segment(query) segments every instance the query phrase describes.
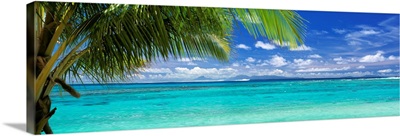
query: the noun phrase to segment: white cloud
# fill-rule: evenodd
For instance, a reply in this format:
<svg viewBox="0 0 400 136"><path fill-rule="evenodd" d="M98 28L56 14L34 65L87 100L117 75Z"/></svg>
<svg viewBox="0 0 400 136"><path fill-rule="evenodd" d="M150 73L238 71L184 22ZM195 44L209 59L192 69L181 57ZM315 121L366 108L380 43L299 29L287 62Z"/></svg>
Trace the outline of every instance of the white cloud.
<svg viewBox="0 0 400 136"><path fill-rule="evenodd" d="M352 45L353 46L358 45L362 45L362 43L358 41L348 41L348 45Z"/></svg>
<svg viewBox="0 0 400 136"><path fill-rule="evenodd" d="M392 26L393 25L399 25L398 23L399 17L394 16L392 17L380 22L380 23L377 24L380 26L382 26L390 28L397 28Z"/></svg>
<svg viewBox="0 0 400 136"><path fill-rule="evenodd" d="M272 71L268 74L272 75L276 75L284 73L284 71L280 69L276 69Z"/></svg>
<svg viewBox="0 0 400 136"><path fill-rule="evenodd" d="M181 62L188 62L195 61L199 61L204 60L202 58L194 57L192 58L179 58L178 61Z"/></svg>
<svg viewBox="0 0 400 136"><path fill-rule="evenodd" d="M367 25L357 25L356 28L359 28L363 30L376 30L377 28L376 27L372 27Z"/></svg>
<svg viewBox="0 0 400 136"><path fill-rule="evenodd" d="M310 65L313 61L310 59L305 60L301 59L294 59L294 63L298 66L303 66Z"/></svg>
<svg viewBox="0 0 400 136"><path fill-rule="evenodd" d="M338 64L348 64L350 62L357 62L357 59L353 58L347 59L341 58L343 57L339 57L337 58L333 58L333 61L335 61L337 65Z"/></svg>
<svg viewBox="0 0 400 136"><path fill-rule="evenodd" d="M239 67L240 65L240 64L236 62L231 65L234 67Z"/></svg>
<svg viewBox="0 0 400 136"><path fill-rule="evenodd" d="M249 69L245 72L247 73L239 73L242 74L249 76L259 76L272 75L287 76L290 74L280 69Z"/></svg>
<svg viewBox="0 0 400 136"><path fill-rule="evenodd" d="M188 62L193 61L189 58L179 58L178 61L181 62Z"/></svg>
<svg viewBox="0 0 400 136"><path fill-rule="evenodd" d="M399 60L400 58L400 57L396 57L392 55L388 57L388 60Z"/></svg>
<svg viewBox="0 0 400 136"><path fill-rule="evenodd" d="M172 71L168 68L147 68L145 69L141 72L148 73L172 73Z"/></svg>
<svg viewBox="0 0 400 136"><path fill-rule="evenodd" d="M356 27L361 29L362 30L354 31L345 35L345 40L347 41L348 45L352 46L354 48L360 48L360 45L370 45L376 47L380 47L389 43L393 41L393 38L386 36L386 35L391 32L386 32L382 29L379 29L375 27L372 27L364 25L360 25Z"/></svg>
<svg viewBox="0 0 400 136"><path fill-rule="evenodd" d="M337 57L339 58L335 58L332 60L337 61L343 61L343 58L341 57Z"/></svg>
<svg viewBox="0 0 400 136"><path fill-rule="evenodd" d="M385 58L382 54L384 53L382 51L378 51L375 55L367 55L363 57L358 61L361 62L369 62L367 63L376 62L380 62L385 60Z"/></svg>
<svg viewBox="0 0 400 136"><path fill-rule="evenodd" d="M178 73L180 72L184 73L182 72L190 71L188 70L190 69L181 67L177 67L176 66L175 71L179 72ZM197 66L196 68L198 68Z"/></svg>
<svg viewBox="0 0 400 136"><path fill-rule="evenodd" d="M308 58L314 58L319 59L317 58L322 58L320 55L316 54L311 54L313 55L309 55Z"/></svg>
<svg viewBox="0 0 400 136"><path fill-rule="evenodd" d="M245 68L250 68L250 66L248 65L246 65Z"/></svg>
<svg viewBox="0 0 400 136"><path fill-rule="evenodd" d="M338 29L334 28L332 29L335 33L342 34L343 34L347 32L347 30L343 29Z"/></svg>
<svg viewBox="0 0 400 136"><path fill-rule="evenodd" d="M363 35L373 35L381 33L373 30L363 30L359 32Z"/></svg>
<svg viewBox="0 0 400 136"><path fill-rule="evenodd" d="M198 65L197 64L192 62L188 62L187 65L194 66Z"/></svg>
<svg viewBox="0 0 400 136"><path fill-rule="evenodd" d="M381 70L378 70L379 73L389 73L393 71L392 69L385 69Z"/></svg>
<svg viewBox="0 0 400 136"><path fill-rule="evenodd" d="M296 48L292 48L289 50L294 51L311 51L312 49L312 48L303 44L304 45L301 45Z"/></svg>
<svg viewBox="0 0 400 136"><path fill-rule="evenodd" d="M385 45L392 44L398 44L399 34L399 25L398 20L399 20L398 16L394 16L394 17L389 18L380 22L379 22L377 27L373 27L365 25L357 25L355 28L360 30L350 32L345 35L345 39L348 44L353 49L373 47L381 47Z"/></svg>
<svg viewBox="0 0 400 136"><path fill-rule="evenodd" d="M348 73L344 73L344 76L346 74L350 74L352 76L360 76L369 75L372 73L370 72L365 72L357 71L353 71L355 72Z"/></svg>
<svg viewBox="0 0 400 136"><path fill-rule="evenodd" d="M267 43L264 43L260 41L257 41L257 43L255 45L256 48L261 48L267 50L272 50L276 48L275 45Z"/></svg>
<svg viewBox="0 0 400 136"><path fill-rule="evenodd" d="M138 74L137 73L135 77L139 79L146 79L146 76L144 75Z"/></svg>
<svg viewBox="0 0 400 136"><path fill-rule="evenodd" d="M349 67L343 67L339 68L312 68L304 69L296 70L296 72L325 72L340 71L348 70L351 68Z"/></svg>
<svg viewBox="0 0 400 136"><path fill-rule="evenodd" d="M258 66L264 66L268 65L268 60L263 60L265 61L261 63L261 62L255 65Z"/></svg>
<svg viewBox="0 0 400 136"><path fill-rule="evenodd" d="M191 69L186 68L182 67L177 67L176 66L175 71L176 72L168 74L162 77L164 79L193 79L200 76L204 76L208 78L217 79L227 78L232 77L237 75L237 70L232 68L218 68L220 69L214 68L207 68L195 67Z"/></svg>
<svg viewBox="0 0 400 136"><path fill-rule="evenodd" d="M283 57L276 55L272 56L273 57L269 60L269 64L274 65L272 66L279 67L284 66L288 64L286 60L286 59L283 58Z"/></svg>
<svg viewBox="0 0 400 136"><path fill-rule="evenodd" d="M246 60L246 61L251 63L256 61L254 58L250 57L249 56Z"/></svg>
<svg viewBox="0 0 400 136"><path fill-rule="evenodd" d="M252 48L243 44L240 44L235 47L237 48L246 50L250 50Z"/></svg>
<svg viewBox="0 0 400 136"><path fill-rule="evenodd" d="M148 76L150 77L148 78L153 79L160 79L164 77L163 75L159 74L153 74Z"/></svg>
<svg viewBox="0 0 400 136"><path fill-rule="evenodd" d="M356 68L358 69L364 69L366 67L363 65L361 65Z"/></svg>

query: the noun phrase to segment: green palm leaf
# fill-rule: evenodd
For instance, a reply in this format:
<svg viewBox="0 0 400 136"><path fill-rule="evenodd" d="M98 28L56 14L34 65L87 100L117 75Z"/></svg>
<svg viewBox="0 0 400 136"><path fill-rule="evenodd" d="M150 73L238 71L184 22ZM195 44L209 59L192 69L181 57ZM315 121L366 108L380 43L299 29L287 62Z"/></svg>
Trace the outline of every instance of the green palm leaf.
<svg viewBox="0 0 400 136"><path fill-rule="evenodd" d="M234 18L239 18L243 24L255 37L262 36L266 36L271 40L276 40L282 43L289 42L291 47L295 47L299 44L303 43L304 31L303 19L299 15L292 11L284 11L253 9L234 9L212 8L187 7L150 6L132 5L112 5L101 11L102 15L98 21L92 27L88 32L90 49L88 53L81 57L75 66L75 70L84 65L87 68L80 73L89 73L85 70L90 70L101 76L97 76L99 81L106 81L117 78L119 80L125 78L125 75L133 72L149 63L160 59L167 60L172 57L176 59L183 57L199 57L203 58L208 57L215 58L223 62L229 60L230 49L229 45L234 22ZM104 62L102 64L90 62Z"/></svg>
<svg viewBox="0 0 400 136"><path fill-rule="evenodd" d="M81 77L79 75L85 74L100 82L125 80L127 75L135 74L141 68L151 63L160 60L176 59L186 57L214 58L223 62L229 61L231 34L235 22L239 20L251 34L256 37L263 36L272 41L277 41L282 45L289 42L291 48L303 43L305 30L304 21L298 14L293 11L277 10L221 8L186 7L112 4L68 3L43 3L42 8L46 14L41 17L51 16L56 22L57 18L62 18L68 14L71 6L75 7L74 12L68 21L63 22L59 26L65 26L58 39L62 43L67 44L57 62L52 61L55 67L51 76L59 77L73 74L67 77ZM51 40L48 46L43 46L39 49L47 52L43 54L48 54L48 50L54 48L53 40ZM71 58L71 56L79 56L79 58ZM41 77L45 80L46 75ZM44 20L44 24L49 23Z"/></svg>

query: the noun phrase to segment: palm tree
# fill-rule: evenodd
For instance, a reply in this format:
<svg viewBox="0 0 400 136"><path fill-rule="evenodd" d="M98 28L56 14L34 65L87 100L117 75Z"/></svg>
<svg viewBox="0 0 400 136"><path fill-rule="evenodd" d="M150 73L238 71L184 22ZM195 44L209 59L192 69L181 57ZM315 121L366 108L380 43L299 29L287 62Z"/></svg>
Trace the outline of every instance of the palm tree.
<svg viewBox="0 0 400 136"><path fill-rule="evenodd" d="M50 118L55 112L56 108L52 109L49 94L54 86L58 84L73 96L79 98L80 94L64 81L68 79L79 79L82 74L99 83L106 83L112 81L122 81L127 79L127 75L135 74L142 68L157 60L166 61L171 58L176 59L183 57L190 57L212 58L225 62L229 60L231 35L234 25L240 23L244 25L248 32L256 37L263 36L271 40L276 40L280 43L290 43L291 48L303 43L305 29L302 18L293 11L277 10L217 8L137 5L115 4L69 3L57 2L53 3L43 2L36 2L31 6L34 6L34 14L35 52L36 70L33 75L36 80L33 90L34 101L36 105L34 134L39 134L43 131L47 134L53 133L48 122Z"/></svg>

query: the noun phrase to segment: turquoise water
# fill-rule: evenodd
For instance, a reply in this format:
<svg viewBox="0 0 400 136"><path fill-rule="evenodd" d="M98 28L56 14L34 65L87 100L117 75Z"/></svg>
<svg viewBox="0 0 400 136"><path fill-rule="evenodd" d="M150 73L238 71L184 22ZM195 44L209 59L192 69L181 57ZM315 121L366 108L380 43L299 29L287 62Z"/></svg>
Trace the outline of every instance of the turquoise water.
<svg viewBox="0 0 400 136"><path fill-rule="evenodd" d="M352 79L318 80L276 81L223 82L203 83L170 83L148 84L126 84L102 86L98 85L73 85L82 94L80 99L74 98L65 93L61 93L56 86L51 95L52 107L57 107L57 111L50 120L50 124L55 133L87 132L121 130L199 126L259 123L330 119L388 116L399 116L400 107L399 100L399 79L383 78L379 79Z"/></svg>

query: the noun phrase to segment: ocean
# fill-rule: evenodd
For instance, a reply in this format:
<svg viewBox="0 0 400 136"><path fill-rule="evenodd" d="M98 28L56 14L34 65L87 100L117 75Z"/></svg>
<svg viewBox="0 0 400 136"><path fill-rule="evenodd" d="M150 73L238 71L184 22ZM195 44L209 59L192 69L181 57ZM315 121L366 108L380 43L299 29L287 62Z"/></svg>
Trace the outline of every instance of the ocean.
<svg viewBox="0 0 400 136"><path fill-rule="evenodd" d="M49 121L54 133L96 132L103 131L147 129L202 126L279 122L334 119L396 116L400 116L399 89L399 78L370 78L366 79L341 79L307 80L279 80L257 81L227 82L168 83L128 84L110 84L106 86L97 84L83 85L72 85L75 89L81 93L81 98L77 99L62 91L57 85L51 93L52 107L57 107L56 113L51 117Z"/></svg>

